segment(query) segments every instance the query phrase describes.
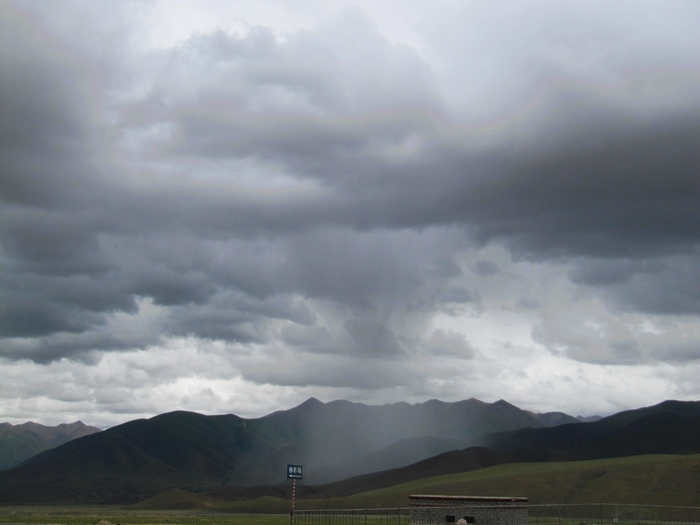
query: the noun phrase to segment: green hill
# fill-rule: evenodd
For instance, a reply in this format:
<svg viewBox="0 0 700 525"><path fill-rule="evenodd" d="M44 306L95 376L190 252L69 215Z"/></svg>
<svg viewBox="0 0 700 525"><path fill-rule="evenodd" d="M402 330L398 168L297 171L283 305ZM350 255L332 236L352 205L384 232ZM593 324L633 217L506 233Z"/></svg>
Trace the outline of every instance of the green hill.
<svg viewBox="0 0 700 525"><path fill-rule="evenodd" d="M430 477L377 490L363 492L346 497L332 498L307 497L297 500L297 509L340 508L370 508L407 506L409 494L430 494L495 496L500 495L529 497L531 504L550 503L617 503L692 506L700 506L700 454L686 456L652 455L584 461L500 465L470 472ZM205 494L175 493L171 491L166 497L159 496L138 504L138 508L154 510L191 508L196 509L208 508L214 511L247 512L289 512L290 500L277 497L266 496L244 501L228 501Z"/></svg>
<svg viewBox="0 0 700 525"><path fill-rule="evenodd" d="M529 497L532 504L555 503L596 503L600 502L700 506L700 455L683 456L650 455L621 458L557 463L507 464L467 473L433 477L377 491L350 496L347 501L361 506L373 502L391 505L400 503L408 494L418 493L522 496Z"/></svg>

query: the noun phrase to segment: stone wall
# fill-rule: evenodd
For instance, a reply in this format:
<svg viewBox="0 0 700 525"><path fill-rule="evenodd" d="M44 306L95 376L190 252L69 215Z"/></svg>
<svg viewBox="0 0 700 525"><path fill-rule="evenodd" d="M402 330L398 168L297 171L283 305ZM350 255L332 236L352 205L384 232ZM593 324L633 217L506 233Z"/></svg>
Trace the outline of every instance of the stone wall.
<svg viewBox="0 0 700 525"><path fill-rule="evenodd" d="M528 521L527 498L506 498L458 496L409 496L411 501L410 518L411 525L442 525L446 523L455 523L460 519L465 519L468 524L481 525L527 525Z"/></svg>

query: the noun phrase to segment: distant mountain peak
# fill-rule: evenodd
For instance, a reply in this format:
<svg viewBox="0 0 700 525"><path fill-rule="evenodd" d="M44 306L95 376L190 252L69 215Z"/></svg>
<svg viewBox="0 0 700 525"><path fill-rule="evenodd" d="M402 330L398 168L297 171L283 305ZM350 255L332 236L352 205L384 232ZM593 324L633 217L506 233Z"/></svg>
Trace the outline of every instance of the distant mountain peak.
<svg viewBox="0 0 700 525"><path fill-rule="evenodd" d="M324 405L324 403L316 398L314 397L309 397L308 399L299 405L298 404L298 408L301 407L312 407Z"/></svg>
<svg viewBox="0 0 700 525"><path fill-rule="evenodd" d="M597 415L589 416L585 416L577 415L575 418L581 422L593 422L602 419L602 416Z"/></svg>
<svg viewBox="0 0 700 525"><path fill-rule="evenodd" d="M100 429L86 425L80 421L69 423L63 423L56 426L48 426L30 421L21 424L13 425L9 423L0 423L0 470L11 468L43 451L56 447L78 438L100 432Z"/></svg>
<svg viewBox="0 0 700 525"><path fill-rule="evenodd" d="M522 409L502 399L499 399L499 400L493 403L492 402L492 406L497 408L506 409L510 411L521 411Z"/></svg>

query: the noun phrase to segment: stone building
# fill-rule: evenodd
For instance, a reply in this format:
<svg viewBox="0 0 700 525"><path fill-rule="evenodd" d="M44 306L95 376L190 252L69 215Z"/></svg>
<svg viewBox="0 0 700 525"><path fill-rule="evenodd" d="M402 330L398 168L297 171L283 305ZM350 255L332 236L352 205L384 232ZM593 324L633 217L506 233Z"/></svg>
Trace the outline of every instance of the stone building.
<svg viewBox="0 0 700 525"><path fill-rule="evenodd" d="M528 525L528 498L522 497L497 497L463 496L421 495L409 495L410 505L410 525L441 525L449 523L457 523L458 520L463 519L469 524L480 525Z"/></svg>

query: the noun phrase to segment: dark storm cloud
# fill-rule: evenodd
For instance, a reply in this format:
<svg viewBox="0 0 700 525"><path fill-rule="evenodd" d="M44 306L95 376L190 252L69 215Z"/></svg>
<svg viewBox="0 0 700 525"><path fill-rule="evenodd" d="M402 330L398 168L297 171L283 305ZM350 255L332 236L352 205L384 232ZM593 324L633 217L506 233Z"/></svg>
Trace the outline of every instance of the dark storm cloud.
<svg viewBox="0 0 700 525"><path fill-rule="evenodd" d="M270 338L265 321L279 319L291 321L297 325L305 326L314 323L314 317L304 303L284 295L274 296L259 300L240 292L219 292L202 305L186 305L173 308L167 327L169 333L176 335L193 335L206 338L246 343L255 342L260 343L269 342Z"/></svg>
<svg viewBox="0 0 700 525"><path fill-rule="evenodd" d="M687 254L670 255L663 258L662 262L652 259L634 269L628 269L624 281L606 285L603 289L616 303L625 309L655 314L700 314L700 290L696 284L700 278L700 261L697 250Z"/></svg>
<svg viewBox="0 0 700 525"><path fill-rule="evenodd" d="M481 235L508 238L513 248L527 254L572 256L576 255L616 257L625 256L639 257L674 251L685 251L697 242L699 234L697 208L694 204L700 196L700 182L696 175L700 160L697 144L700 136L700 120L694 109L690 115L678 118L677 122L654 123L642 132L636 131L633 121L626 135L609 135L604 142L577 150L575 144L562 144L562 150L551 152L540 159L525 159L504 178L498 194L494 192L496 185L484 188L484 200L494 207L494 221L485 221Z"/></svg>
<svg viewBox="0 0 700 525"><path fill-rule="evenodd" d="M28 359L38 363L45 364L67 357L83 362L89 363L99 360L99 356L94 353L101 350L134 350L159 343L162 339L159 333L145 333L141 331L134 332L128 329L108 327L103 324L103 319L90 319L89 313L78 312L85 325L79 333L71 333L66 330L64 322L48 336L27 338L8 338L4 340L3 351L3 357L14 359ZM37 314L33 311L26 316L30 319ZM91 320L95 321L91 324L87 324Z"/></svg>
<svg viewBox="0 0 700 525"><path fill-rule="evenodd" d="M99 350L138 348L157 343L164 336L191 336L242 343L268 343L278 338L308 352L395 357L408 351L399 331L409 316L469 304L481 309L480 292L451 282L462 274L456 257L470 246L501 242L521 259L578 261L570 276L581 285L607 288L627 310L698 312L696 246L700 238L700 147L700 104L691 99L663 116L617 108L581 87L562 88L541 114L480 139L470 127L451 120L432 71L412 48L389 43L360 13L348 12L335 21L281 40L263 28L242 37L221 32L196 36L174 50L150 53L143 74L149 88L129 91L129 82L100 88L128 92L108 107L116 124L96 124L83 103L89 70L106 70L114 82L118 63L65 64L32 35L3 25L0 139L2 161L0 235L4 308L0 312L4 356L42 361ZM128 338L111 331L110 315L139 313L144 298L165 311ZM441 333L426 346L443 353L475 355L455 334ZM373 378L358 369L343 385L394 384L395 377L383 369ZM320 327L308 301L328 301L336 332ZM479 277L498 276L499 266L481 259L472 270ZM614 359L631 362L638 358L635 348L620 341ZM304 384L312 379L287 379L288 370L265 376L285 384ZM251 182L243 176L249 164L260 170ZM276 176L289 185L271 192ZM131 151L129 137L139 137ZM276 321L288 324L279 333Z"/></svg>
<svg viewBox="0 0 700 525"><path fill-rule="evenodd" d="M697 100L684 113L669 117L638 116L619 108L603 106L584 91L567 87L551 102L558 114L547 131L522 129L504 132L506 141L475 150L468 132L459 141L447 140L446 130L435 115L436 98L427 79L420 82L426 88L413 92L404 107L392 99L384 104L386 116L374 118L372 105L362 98L355 100L354 120L344 120L349 103L348 90L331 82L341 63L316 63L313 76L307 66L307 83L301 86L284 76L261 80L247 71L250 55L238 52L224 60L226 75L249 80L248 88L274 87L277 94L289 94L286 108L260 102L272 113L246 110L239 105L219 107L216 112L172 108L167 117L176 121L180 130L178 152L215 157L254 157L274 161L295 177L316 179L327 192L324 200L333 204L325 209L315 207L296 216L297 224L326 222L347 224L362 228L377 227L406 228L461 223L482 242L496 239L507 242L517 253L538 258L584 255L613 257L672 252L698 241L697 201L700 191L696 172L700 159L697 147L700 125ZM373 102L387 94L381 87L398 85L393 69L381 76L373 67L376 57L366 56L364 63L373 73ZM406 144L415 137L421 154L419 158L391 159L389 152ZM509 135L528 132L541 135L533 147L517 148L508 146ZM314 96L322 84L324 92L334 92L339 106L330 107ZM240 38L218 35L200 39L200 53L226 37L239 43ZM294 44L274 44L260 57L274 69L277 48ZM212 108L221 95L216 92L196 102ZM425 77L415 58L407 72L418 78ZM339 39L332 44L342 50L344 42ZM330 43L317 36L317 45ZM301 61L293 52L287 59Z"/></svg>
<svg viewBox="0 0 700 525"><path fill-rule="evenodd" d="M61 61L60 53L53 53L41 42L26 34L26 27L9 16L11 9L5 6L0 17L0 69L3 73L3 80L0 84L0 157L3 168L0 183L0 197L3 203L43 207L53 209L77 196L86 196L79 184L90 182L86 179L85 150L89 147L84 96L88 94L84 84L88 79L74 61Z"/></svg>

